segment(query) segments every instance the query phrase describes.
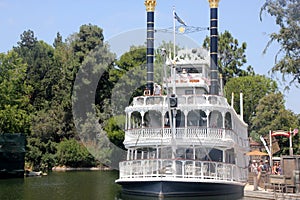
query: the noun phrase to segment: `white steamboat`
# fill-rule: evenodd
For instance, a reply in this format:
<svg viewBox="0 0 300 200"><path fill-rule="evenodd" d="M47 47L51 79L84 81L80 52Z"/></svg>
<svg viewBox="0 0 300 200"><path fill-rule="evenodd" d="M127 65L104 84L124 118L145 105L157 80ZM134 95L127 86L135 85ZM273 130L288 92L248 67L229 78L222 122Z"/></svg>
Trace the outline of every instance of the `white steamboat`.
<svg viewBox="0 0 300 200"><path fill-rule="evenodd" d="M149 195L178 196L242 194L244 186L247 180L247 167L248 161L244 154L248 149L247 125L222 95L209 95L208 90L210 82L209 75L209 53L203 49L179 51L176 61L176 79L169 78L171 86L173 79L176 85L176 98L167 95L149 96L138 96L133 99L133 105L126 107L126 128L124 144L127 150L127 160L120 163L120 176L116 182L122 185L124 192Z"/></svg>
<svg viewBox="0 0 300 200"><path fill-rule="evenodd" d="M119 179L115 181L122 186L123 192L133 194L156 196L162 197L173 196L188 196L233 195L242 196L244 187L246 183L248 174L248 158L244 155L249 149L247 126L242 117L242 105L239 116L222 94L222 85L218 79L217 54L218 33L217 28L217 12L218 0L209 0L211 11L211 21L210 28L211 44L210 53L204 49L181 50L172 61L166 63L172 70L171 77L164 80L163 94L153 92L154 22L154 9L156 4L156 0L146 0L145 4L147 8L147 87L150 93L146 91L144 95L135 97L131 105L125 108L126 115L125 136L124 144L127 151L127 159L119 163Z"/></svg>

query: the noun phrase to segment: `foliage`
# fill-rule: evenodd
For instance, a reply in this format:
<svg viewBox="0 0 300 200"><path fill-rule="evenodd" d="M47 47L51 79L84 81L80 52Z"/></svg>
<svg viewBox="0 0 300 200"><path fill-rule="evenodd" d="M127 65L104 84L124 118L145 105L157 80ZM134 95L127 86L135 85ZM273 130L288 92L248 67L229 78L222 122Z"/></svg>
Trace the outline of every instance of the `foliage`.
<svg viewBox="0 0 300 200"><path fill-rule="evenodd" d="M252 123L251 119L255 114L256 107L258 104L259 100L268 94L276 92L278 90L276 82L264 76L258 75L253 76L249 76L233 78L229 80L225 87L225 96L230 103L232 94L234 94L234 109L239 112L240 108L240 100L239 96L241 91L243 94L243 102L244 114L243 118L245 122L249 125L249 131L252 132Z"/></svg>
<svg viewBox="0 0 300 200"><path fill-rule="evenodd" d="M90 167L95 165L95 161L93 157L82 144L78 143L75 139L70 139L68 140L64 140L60 142L57 148L57 153L56 155L58 159L58 163L60 163L60 165L64 165L68 167Z"/></svg>
<svg viewBox="0 0 300 200"><path fill-rule="evenodd" d="M218 43L218 64L219 70L222 75L223 80L225 86L228 81L228 80L234 77L237 77L250 75L254 75L253 67L249 66L248 66L246 70L241 69L242 66L247 63L245 52L247 45L244 41L239 47L239 43L237 39L233 38L233 37L229 31L225 31L225 32L220 34L219 36ZM210 38L206 37L203 43L203 47L207 49L209 49L210 43Z"/></svg>
<svg viewBox="0 0 300 200"><path fill-rule="evenodd" d="M285 76L291 77L290 84L296 81L300 84L300 37L299 39L300 27L299 23L300 19L300 1L296 0L267 0L261 8L260 17L264 11L265 11L276 19L276 23L280 28L278 33L270 33L270 40L265 49L264 54L269 47L271 43L275 41L279 43L281 47L280 48L275 58L275 65L272 67L271 72L281 72L285 81Z"/></svg>
<svg viewBox="0 0 300 200"><path fill-rule="evenodd" d="M255 135L262 135L263 137L268 136L270 129L271 131L282 130L288 131L291 129L297 128L299 124L297 121L297 118L295 114L289 110L286 110L284 104L284 99L282 93L270 93L260 99L255 111L255 116L251 119L252 125L253 130L251 135L255 137ZM282 148L278 155L283 154L288 154L289 140L287 137L279 136L279 146ZM295 144L294 147L299 148L298 142L294 141Z"/></svg>
<svg viewBox="0 0 300 200"><path fill-rule="evenodd" d="M0 133L8 132L13 133L29 133L29 123L30 119L29 112L31 110L31 106L29 104L29 95L31 91L31 87L27 83L25 79L26 72L27 66L23 64L21 59L16 52L11 51L6 54L0 54L0 120Z"/></svg>
<svg viewBox="0 0 300 200"><path fill-rule="evenodd" d="M125 149L123 143L125 135L124 131L125 117L124 115L117 115L119 116L114 116L109 119L105 128L104 129L107 133L109 140L117 146L122 148Z"/></svg>
<svg viewBox="0 0 300 200"><path fill-rule="evenodd" d="M51 141L43 142L40 138L36 137L30 137L27 139L26 156L26 162L30 164L32 166L33 170L41 170L46 171L51 169L56 163L57 162L55 156L57 145L57 144Z"/></svg>
<svg viewBox="0 0 300 200"><path fill-rule="evenodd" d="M103 35L103 30L97 26L95 25L90 24L86 25L82 25L78 34L76 34L76 38L73 43L72 45L73 45L74 52L76 56L79 60L79 63L82 63L84 59L89 53L90 51L95 49L95 48L103 45L104 36Z"/></svg>

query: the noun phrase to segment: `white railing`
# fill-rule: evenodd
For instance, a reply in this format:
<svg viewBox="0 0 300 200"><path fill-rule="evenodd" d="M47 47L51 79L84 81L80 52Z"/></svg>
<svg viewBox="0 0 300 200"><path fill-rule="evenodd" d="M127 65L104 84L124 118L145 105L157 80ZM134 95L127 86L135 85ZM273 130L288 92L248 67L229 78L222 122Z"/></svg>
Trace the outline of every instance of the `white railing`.
<svg viewBox="0 0 300 200"><path fill-rule="evenodd" d="M120 162L119 166L120 170L120 180L125 179L148 178L152 179L165 177L169 178L200 179L210 179L226 181L234 181L243 182L247 181L247 169L240 168L233 164L218 162L207 161L187 160L163 159L147 159L143 160L133 160Z"/></svg>
<svg viewBox="0 0 300 200"><path fill-rule="evenodd" d="M227 102L225 97L213 95L183 95L179 97L178 98L179 105L183 105L200 104L209 104L216 105L229 106ZM163 105L167 106L168 104L167 97L165 96L137 96L139 97L134 97L133 102L133 106L141 106L143 107L148 106L159 105Z"/></svg>
<svg viewBox="0 0 300 200"><path fill-rule="evenodd" d="M211 128L191 127L183 128L177 127L175 134L175 139L179 139L188 140L192 139L194 140L205 139L218 140L226 142L226 141L231 140L236 143L243 147L248 146L247 141L243 141L233 130L227 129L215 128ZM172 132L171 128L141 128L139 129L130 129L126 131L125 140L127 143L131 140L134 141L146 139L157 140L172 139Z"/></svg>

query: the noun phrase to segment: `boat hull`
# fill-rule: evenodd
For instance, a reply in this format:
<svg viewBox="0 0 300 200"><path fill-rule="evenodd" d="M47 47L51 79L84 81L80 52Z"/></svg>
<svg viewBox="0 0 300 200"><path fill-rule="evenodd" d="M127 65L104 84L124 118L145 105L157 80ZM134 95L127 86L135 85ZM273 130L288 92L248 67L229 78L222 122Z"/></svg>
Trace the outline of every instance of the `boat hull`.
<svg viewBox="0 0 300 200"><path fill-rule="evenodd" d="M212 196L233 195L238 198L243 196L244 190L244 185L234 184L217 183L203 182L191 182L169 181L134 181L132 182L118 182L122 187L123 193L134 195L141 195L161 197L168 197L183 196L187 197L198 196Z"/></svg>

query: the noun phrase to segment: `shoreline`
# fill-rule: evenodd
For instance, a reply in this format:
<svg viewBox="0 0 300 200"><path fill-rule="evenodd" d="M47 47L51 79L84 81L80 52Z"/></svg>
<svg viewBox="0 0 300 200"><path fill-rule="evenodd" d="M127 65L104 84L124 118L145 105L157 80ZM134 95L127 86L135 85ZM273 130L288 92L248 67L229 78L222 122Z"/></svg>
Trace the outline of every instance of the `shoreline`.
<svg viewBox="0 0 300 200"><path fill-rule="evenodd" d="M77 168L71 167L61 166L57 166L52 168L52 171L57 172L73 171L108 171L113 169L106 167L81 167Z"/></svg>

